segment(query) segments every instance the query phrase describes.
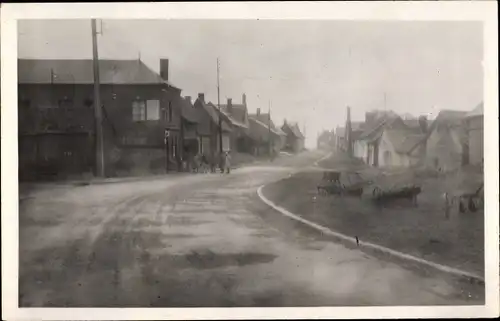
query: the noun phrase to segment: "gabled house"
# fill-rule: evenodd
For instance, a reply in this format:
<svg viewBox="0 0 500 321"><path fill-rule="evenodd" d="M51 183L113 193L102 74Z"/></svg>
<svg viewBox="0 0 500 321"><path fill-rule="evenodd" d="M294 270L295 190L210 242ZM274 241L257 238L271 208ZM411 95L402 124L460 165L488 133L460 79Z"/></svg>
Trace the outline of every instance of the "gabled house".
<svg viewBox="0 0 500 321"><path fill-rule="evenodd" d="M269 151L271 150L276 154L283 148L286 140L286 134L281 130L277 128L271 119L269 113L261 113L260 108L257 108L257 114L249 114L249 121L250 125L249 136L251 140L251 152L255 155L269 155Z"/></svg>
<svg viewBox="0 0 500 321"><path fill-rule="evenodd" d="M425 148L426 166L443 171L448 171L456 169L468 163L468 141L467 132L464 120L467 112L448 110L442 110L430 126L425 141Z"/></svg>
<svg viewBox="0 0 500 321"><path fill-rule="evenodd" d="M474 165L482 165L484 157L484 118L483 101L479 105L470 112L466 114L466 125L468 136L468 148L469 154L468 158L469 164Z"/></svg>
<svg viewBox="0 0 500 321"><path fill-rule="evenodd" d="M201 139L198 130L199 123L200 123L203 116L202 110L196 108L195 109L190 96L186 96L181 100L179 104L181 108L182 121L181 125L182 141L183 151L182 149L183 159L188 162L192 162L194 158L199 152L200 142Z"/></svg>
<svg viewBox="0 0 500 321"><path fill-rule="evenodd" d="M217 108L213 103L205 101L204 93L199 93L197 99L194 104L194 107L200 115L200 116L197 126L197 133L199 137L199 141L198 152L202 155L206 156L209 161L213 164L217 164L220 159L220 151L230 151L230 139L231 127L226 120L220 117L220 114ZM222 139L222 150L220 143Z"/></svg>
<svg viewBox="0 0 500 321"><path fill-rule="evenodd" d="M301 132L297 123L288 123L285 119L283 126L281 127L282 131L286 134L286 139L284 149L292 152L297 153L303 151L305 147L305 137L302 132Z"/></svg>
<svg viewBox="0 0 500 321"><path fill-rule="evenodd" d="M364 128L357 138L355 143L357 147L359 158L363 159L365 163L371 166L379 167L379 161L380 157L379 152L379 146L384 129L405 129L407 128L402 119L397 114L388 112L380 114L380 115L368 113L366 115Z"/></svg>
<svg viewBox="0 0 500 321"><path fill-rule="evenodd" d="M250 127L248 114L247 103L245 93L242 96L242 104L234 104L231 98L227 98L227 104L221 105L221 113L224 119L230 124L232 129L230 137L230 146L231 150L238 152L249 152L249 141L248 132Z"/></svg>
<svg viewBox="0 0 500 321"><path fill-rule="evenodd" d="M378 166L383 167L409 167L422 164L424 159L425 151L425 144L423 144L426 135L419 130L421 129L408 128L406 129L385 129L382 134L380 140L378 157L379 155Z"/></svg>
<svg viewBox="0 0 500 321"><path fill-rule="evenodd" d="M61 60L18 59L19 144L20 152L19 166L21 179L36 179L35 174L43 172L54 178L62 178L69 175L91 172L95 169L95 128L93 100L94 82L92 63L91 59ZM175 168L180 155L180 113L177 105L181 90L168 81L168 59L160 59L160 75L153 71L140 60L99 60L100 86L103 119L105 168L107 176L145 172L165 171L168 163L171 169ZM165 154L164 131L169 130L168 145L168 152Z"/></svg>
<svg viewBox="0 0 500 321"><path fill-rule="evenodd" d="M317 147L318 149L327 150L333 150L334 144L334 136L332 131L324 130L318 135L317 142Z"/></svg>
<svg viewBox="0 0 500 321"><path fill-rule="evenodd" d="M347 151L345 128L346 127L342 127L338 126L335 131L335 145L337 150L340 151Z"/></svg>

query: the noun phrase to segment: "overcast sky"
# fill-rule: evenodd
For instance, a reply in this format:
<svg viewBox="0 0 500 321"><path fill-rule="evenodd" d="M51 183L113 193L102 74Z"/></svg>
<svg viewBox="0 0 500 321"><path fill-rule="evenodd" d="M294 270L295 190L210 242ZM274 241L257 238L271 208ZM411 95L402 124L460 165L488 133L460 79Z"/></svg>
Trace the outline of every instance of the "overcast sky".
<svg viewBox="0 0 500 321"><path fill-rule="evenodd" d="M99 37L99 58L130 59L141 59L154 70L159 71L159 58L170 58L170 80L184 90L183 95L195 96L202 91L210 101L217 102L216 77L216 60L219 56L221 63L220 82L221 104L230 96L234 102L240 102L242 93L246 93L250 113L255 112L256 108L267 110L271 99L273 120L280 125L285 117L291 121L298 121L302 128L306 125L309 146L314 146L317 132L345 124L346 106L351 106L353 120L364 120L364 112L374 109L391 109L401 114L409 113L417 116L423 114L434 116L441 109L471 110L482 100L483 90L482 59L482 24L473 22L389 22L272 20L103 20L103 33ZM92 58L90 20L62 20L28 21L19 22L19 57L24 58ZM384 107L384 92L387 98Z"/></svg>

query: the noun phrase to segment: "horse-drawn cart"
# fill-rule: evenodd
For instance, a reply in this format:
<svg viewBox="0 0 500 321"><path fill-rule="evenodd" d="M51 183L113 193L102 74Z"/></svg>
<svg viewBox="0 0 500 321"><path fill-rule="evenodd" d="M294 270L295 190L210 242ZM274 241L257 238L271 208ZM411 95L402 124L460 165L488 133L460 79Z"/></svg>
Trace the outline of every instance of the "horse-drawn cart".
<svg viewBox="0 0 500 321"><path fill-rule="evenodd" d="M349 172L329 171L324 172L321 184L317 186L318 194L323 195L345 195L361 197L363 193L363 189L366 182L361 181L359 174L355 172ZM352 182L352 175L358 178L358 182ZM342 182L340 181L341 176L345 176L347 179Z"/></svg>
<svg viewBox="0 0 500 321"><path fill-rule="evenodd" d="M373 189L372 194L373 200L378 203L382 203L392 201L398 199L403 199L412 200L416 205L417 197L421 192L422 190L420 186L412 185L407 186L397 187L392 187L387 189L383 189L377 186Z"/></svg>

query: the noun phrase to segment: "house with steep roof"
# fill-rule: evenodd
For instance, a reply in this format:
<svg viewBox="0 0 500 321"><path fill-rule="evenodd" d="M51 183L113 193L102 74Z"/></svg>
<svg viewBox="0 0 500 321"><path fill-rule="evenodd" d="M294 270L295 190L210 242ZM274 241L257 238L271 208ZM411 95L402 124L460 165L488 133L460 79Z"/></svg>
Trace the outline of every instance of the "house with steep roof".
<svg viewBox="0 0 500 321"><path fill-rule="evenodd" d="M60 178L87 172L92 172L95 168L95 130L93 101L94 91L93 63L91 59L60 60L18 59L18 92L20 167L21 179L37 179L34 174L44 172L53 178ZM177 105L181 90L168 81L168 59L160 59L160 74L153 71L140 60L99 60L100 89L103 119L105 162L106 176L150 172L161 172L167 169L176 169L182 156L179 146L180 136L180 113ZM169 152L165 153L165 130L169 131L167 142Z"/></svg>
<svg viewBox="0 0 500 321"><path fill-rule="evenodd" d="M388 129L384 130L380 138L378 158L378 166L383 167L409 167L421 164L424 162L425 148L423 142L426 136L418 129L407 128L405 129Z"/></svg>
<svg viewBox="0 0 500 321"><path fill-rule="evenodd" d="M190 96L186 96L181 100L179 104L181 109L181 119L182 117L181 128L182 143L183 151L182 149L183 159L190 164L198 153L200 144L200 136L198 132L198 127L204 115L203 111L196 107L195 109Z"/></svg>
<svg viewBox="0 0 500 321"><path fill-rule="evenodd" d="M283 126L281 127L282 131L286 134L286 137L284 149L292 152L297 153L303 151L305 147L305 137L302 132L301 132L297 123L288 123L285 119Z"/></svg>
<svg viewBox="0 0 500 321"><path fill-rule="evenodd" d="M194 105L194 107L200 115L197 127L197 134L199 137L198 153L205 156L212 164L216 164L220 161L220 152L230 151L230 134L232 130L231 125L220 114L217 108L213 103L205 101L205 97L203 93L199 93ZM222 139L222 150L220 143Z"/></svg>
<svg viewBox="0 0 500 321"><path fill-rule="evenodd" d="M469 154L468 159L469 164L474 165L482 165L484 158L484 109L484 104L482 101L478 106L468 113L467 113L465 117L467 131L468 137L468 150Z"/></svg>
<svg viewBox="0 0 500 321"><path fill-rule="evenodd" d="M379 164L380 156L379 147L384 130L389 129L405 129L407 128L402 119L396 113L389 113L373 114L369 112L365 117L365 123L361 132L355 141L355 148L357 151L358 157L364 161L368 165L377 167Z"/></svg>
<svg viewBox="0 0 500 321"><path fill-rule="evenodd" d="M465 119L467 112L451 110L441 110L430 126L426 136L425 145L425 153L426 165L437 170L446 171L454 170L468 163L468 140L467 131L465 123Z"/></svg>
<svg viewBox="0 0 500 321"><path fill-rule="evenodd" d="M257 108L256 114L249 114L249 121L250 125L249 136L251 139L251 147L253 155L269 155L269 151L272 150L275 154L282 150L286 141L286 134L281 129L276 127L270 116L270 113L261 113L260 108Z"/></svg>
<svg viewBox="0 0 500 321"><path fill-rule="evenodd" d="M238 152L249 152L249 140L248 133L250 128L248 110L247 105L246 94L242 94L242 104L234 104L231 98L227 98L227 104L220 104L220 110L223 118L230 124L232 129L230 137L230 142L231 150Z"/></svg>

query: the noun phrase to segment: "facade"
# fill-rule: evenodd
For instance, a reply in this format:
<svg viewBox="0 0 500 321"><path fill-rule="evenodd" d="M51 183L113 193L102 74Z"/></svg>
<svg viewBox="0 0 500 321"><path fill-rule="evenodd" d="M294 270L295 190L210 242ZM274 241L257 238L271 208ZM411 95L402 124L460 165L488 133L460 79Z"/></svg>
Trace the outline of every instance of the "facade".
<svg viewBox="0 0 500 321"><path fill-rule="evenodd" d="M325 130L318 136L317 141L317 147L318 149L329 150L333 150L334 146L334 137L333 132Z"/></svg>
<svg viewBox="0 0 500 321"><path fill-rule="evenodd" d="M227 98L227 104L221 106L221 113L223 118L230 124L232 129L230 137L230 149L233 151L246 153L250 152L250 141L248 135L250 125L249 120L246 96L244 93L242 96L242 104L234 104L231 98Z"/></svg>
<svg viewBox="0 0 500 321"><path fill-rule="evenodd" d="M199 121L197 125L197 133L199 140L198 152L206 157L211 163L216 164L219 162L221 151L229 151L230 149L230 138L231 128L227 121L223 120L220 116L216 106L210 102L206 102L203 93L199 93L197 99L194 104L194 107L200 115ZM222 135L222 150L220 147L221 133Z"/></svg>
<svg viewBox="0 0 500 321"><path fill-rule="evenodd" d="M367 117L363 131L361 132L356 140L355 145L357 148L358 157L363 160L367 164L375 167L379 166L380 154L380 144L382 135L385 129L407 129L402 119L399 116L390 114L384 114L380 117L372 118Z"/></svg>
<svg viewBox="0 0 500 321"><path fill-rule="evenodd" d="M347 151L347 148L345 136L345 127L337 127L335 131L335 145L337 150L340 151Z"/></svg>
<svg viewBox="0 0 500 321"><path fill-rule="evenodd" d="M467 133L468 131L469 164L476 166L483 164L484 156L484 118L483 103L480 103L474 110L467 114L466 119Z"/></svg>
<svg viewBox="0 0 500 321"><path fill-rule="evenodd" d="M305 137L301 132L299 128L297 123L290 124L285 121L281 129L286 135L286 139L284 149L290 151L294 153L298 153L304 150L305 146Z"/></svg>
<svg viewBox="0 0 500 321"><path fill-rule="evenodd" d="M443 110L438 115L431 125L427 136L425 152L426 156L426 166L441 171L451 171L459 168L463 165L468 164L468 150L467 133L464 121L466 112L457 111Z"/></svg>
<svg viewBox="0 0 500 321"><path fill-rule="evenodd" d="M92 172L95 168L95 126L94 121L92 60L42 60L18 59L18 66L20 175L21 179L36 179L35 174L45 172L50 176L57 178L84 172ZM139 60L99 60L101 98L103 118L104 154L106 175L111 176L138 171L164 171L168 168L176 169L181 159L180 137L180 113L177 105L180 95L180 90L168 82L168 60L160 59L161 76L154 72ZM169 131L168 144L164 143L165 130ZM168 145L168 152L164 151Z"/></svg>
<svg viewBox="0 0 500 321"><path fill-rule="evenodd" d="M271 119L269 113L261 113L259 107L256 114L249 115L250 125L249 136L252 140L251 147L251 153L255 155L268 155L271 149L275 155L282 150L286 142L286 134L281 130L276 127Z"/></svg>
<svg viewBox="0 0 500 321"><path fill-rule="evenodd" d="M201 110L194 108L190 95L182 99L180 103L181 109L182 118L181 129L183 145L183 159L188 163L192 163L195 157L199 152L201 138L198 132L198 127L201 120L203 114L202 114Z"/></svg>
<svg viewBox="0 0 500 321"><path fill-rule="evenodd" d="M378 158L378 166L383 167L410 167L422 164L424 160L424 146L423 142L426 136L418 131L410 129L390 129L388 130L384 130L380 139Z"/></svg>

